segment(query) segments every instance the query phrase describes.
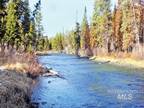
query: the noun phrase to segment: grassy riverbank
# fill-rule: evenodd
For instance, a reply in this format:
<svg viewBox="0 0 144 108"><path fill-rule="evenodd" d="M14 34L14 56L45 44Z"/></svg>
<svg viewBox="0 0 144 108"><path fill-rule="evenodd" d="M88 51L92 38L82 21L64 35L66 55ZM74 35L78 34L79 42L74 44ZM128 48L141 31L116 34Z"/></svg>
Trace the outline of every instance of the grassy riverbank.
<svg viewBox="0 0 144 108"><path fill-rule="evenodd" d="M32 83L32 79L28 77L27 76L27 75L23 73L19 73L12 71L1 71L0 69L0 108L32 108L32 107L30 103L30 88Z"/></svg>
<svg viewBox="0 0 144 108"><path fill-rule="evenodd" d="M44 68L39 62L37 57L35 54L25 53L19 54L21 53L14 53L13 55L7 56L3 56L0 62L1 62L0 65L0 108L32 108L30 101L30 91L33 80L33 79L46 72L48 72L48 69Z"/></svg>
<svg viewBox="0 0 144 108"><path fill-rule="evenodd" d="M120 66L128 67L133 68L144 68L144 60L137 59L131 58L120 58L109 56L94 56L90 58L92 60L104 63L108 63Z"/></svg>

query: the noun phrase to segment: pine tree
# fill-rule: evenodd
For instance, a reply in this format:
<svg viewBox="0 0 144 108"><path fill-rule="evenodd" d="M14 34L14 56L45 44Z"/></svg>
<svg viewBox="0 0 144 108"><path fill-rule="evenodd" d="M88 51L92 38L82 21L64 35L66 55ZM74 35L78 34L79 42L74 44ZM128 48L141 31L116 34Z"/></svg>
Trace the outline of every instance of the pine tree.
<svg viewBox="0 0 144 108"><path fill-rule="evenodd" d="M57 33L56 35L52 40L52 47L54 50L61 51L64 49L63 43L64 37L62 33Z"/></svg>
<svg viewBox="0 0 144 108"><path fill-rule="evenodd" d="M123 39L122 41L123 37L122 34L120 28L121 30L122 18L122 10L120 6L121 6L120 2L117 7L115 5L113 20L113 35L112 39L114 43L114 50L117 51L122 51Z"/></svg>
<svg viewBox="0 0 144 108"><path fill-rule="evenodd" d="M91 30L91 46L94 47L102 47L106 49L107 51L108 49L108 44L110 40L109 41L112 31L111 25L112 21L110 8L110 0L96 0L95 2L93 16L92 15Z"/></svg>
<svg viewBox="0 0 144 108"><path fill-rule="evenodd" d="M74 36L75 42L75 55L79 55L78 54L80 47L80 39L81 41L80 36L80 24L77 22L76 22L75 35L74 34L75 38Z"/></svg>
<svg viewBox="0 0 144 108"><path fill-rule="evenodd" d="M48 36L47 35L44 39L44 46L43 46L45 51L46 51L50 50L50 44Z"/></svg>
<svg viewBox="0 0 144 108"><path fill-rule="evenodd" d="M35 19L35 26L37 35L36 40L36 47L38 47L38 41L42 35L43 27L41 23L42 23L42 19L41 10L41 0L40 0L36 3L35 8L34 12L33 10L33 15Z"/></svg>
<svg viewBox="0 0 144 108"><path fill-rule="evenodd" d="M28 33L29 32L30 24L30 15L29 4L29 0L25 0L23 6L24 7L23 14L23 21L22 22L24 30L24 33Z"/></svg>
<svg viewBox="0 0 144 108"><path fill-rule="evenodd" d="M18 29L17 31L18 27L17 29L18 18L16 14L17 10L16 11L16 6L15 2L12 1L14 0L10 0L8 4L7 10L7 14L6 21L7 19L6 26L6 31L5 35L4 40L8 45L9 47L9 45L14 46L16 37L17 35L17 33Z"/></svg>
<svg viewBox="0 0 144 108"><path fill-rule="evenodd" d="M76 49L75 46L76 45L75 38L75 32L76 31L72 30L69 32L68 33L65 38L66 43L65 41L66 44L67 45L65 45L70 52L71 52Z"/></svg>
<svg viewBox="0 0 144 108"><path fill-rule="evenodd" d="M30 23L30 24L28 36L27 39L28 37L28 41L26 42L27 46L26 50L30 51L28 52L34 51L35 43L35 39L36 35L35 30L35 26L32 20Z"/></svg>
<svg viewBox="0 0 144 108"><path fill-rule="evenodd" d="M5 0L0 0L0 42L2 50L5 50L4 49L4 41L3 40L5 33L6 25L5 27L6 23L6 3L9 1ZM4 51L2 51L2 52L3 52Z"/></svg>
<svg viewBox="0 0 144 108"><path fill-rule="evenodd" d="M134 43L135 38L133 30L134 30L133 27L133 13L131 5L131 1L129 0L123 0L122 3L122 16L123 14L122 21L122 25L121 30L123 37L123 50L125 51L129 51L127 52L132 51L132 47Z"/></svg>
<svg viewBox="0 0 144 108"><path fill-rule="evenodd" d="M85 8L84 15L81 27L81 48L84 49L90 48L90 32L89 25L87 19L87 10L85 6Z"/></svg>

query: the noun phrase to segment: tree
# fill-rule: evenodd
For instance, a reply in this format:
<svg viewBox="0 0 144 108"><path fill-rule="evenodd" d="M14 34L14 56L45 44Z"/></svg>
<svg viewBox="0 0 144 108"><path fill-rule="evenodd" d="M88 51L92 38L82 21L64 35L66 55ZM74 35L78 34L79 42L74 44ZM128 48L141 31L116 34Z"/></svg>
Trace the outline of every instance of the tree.
<svg viewBox="0 0 144 108"><path fill-rule="evenodd" d="M29 0L25 0L23 3L24 10L23 11L23 19L22 23L24 30L25 34L29 32L30 24L30 15L29 4Z"/></svg>
<svg viewBox="0 0 144 108"><path fill-rule="evenodd" d="M110 7L111 7L110 4L110 0L96 0L95 2L93 16L92 15L91 30L91 44L92 48L97 47L102 48L102 47L106 49L104 50L108 50L109 48L108 49L108 44L110 40L111 32L112 34L112 29L111 25L112 21Z"/></svg>
<svg viewBox="0 0 144 108"><path fill-rule="evenodd" d="M75 42L75 55L79 55L78 54L80 47L80 24L77 22L76 22L75 35L74 34L75 38L74 36Z"/></svg>
<svg viewBox="0 0 144 108"><path fill-rule="evenodd" d="M90 32L89 25L87 19L87 11L85 6L85 8L84 15L81 27L81 48L84 49L90 48Z"/></svg>
<svg viewBox="0 0 144 108"><path fill-rule="evenodd" d="M40 39L40 36L42 36L42 30L41 19L42 21L41 14L41 0L40 0L36 3L34 13L33 11L33 16L30 16L29 4L29 0L1 0L0 3L0 42L3 53L6 46L8 48L14 49L18 50L20 49L24 49L24 51L31 51L35 49L36 49L38 43L42 40L43 44L48 43L47 39ZM34 47L35 45L36 47Z"/></svg>
<svg viewBox="0 0 144 108"><path fill-rule="evenodd" d="M6 32L4 38L4 42L5 42L9 45L7 46L11 45L13 47L15 43L15 41L17 34L18 29L17 25L18 21L18 18L16 14L17 10L16 9L16 5L14 1L12 0L10 0L8 4L7 10L6 25Z"/></svg>
<svg viewBox="0 0 144 108"><path fill-rule="evenodd" d="M27 45L26 50L30 51L30 52L34 50L35 44L35 39L36 35L35 30L35 26L33 21L31 21L30 24L29 30L28 34L27 41L25 44Z"/></svg>
<svg viewBox="0 0 144 108"><path fill-rule="evenodd" d="M43 27L41 23L42 19L41 10L41 0L40 0L36 3L35 8L34 12L33 10L33 15L35 19L35 26L37 35L36 40L36 48L38 44L38 41L42 35Z"/></svg>
<svg viewBox="0 0 144 108"><path fill-rule="evenodd" d="M3 39L5 35L6 23L6 14L7 16L6 9L6 5L8 1L9 0L0 0L0 42L2 51L0 52L4 52L4 43Z"/></svg>
<svg viewBox="0 0 144 108"><path fill-rule="evenodd" d="M31 20L30 22L30 15L29 4L29 0L24 0L23 5L23 9L22 20L23 18L22 23L24 34L24 39L23 37L24 41L23 39L24 45L24 50L26 51L30 48L27 48L31 46L32 48L32 37L33 33L32 33L34 28L32 22Z"/></svg>
<svg viewBox="0 0 144 108"><path fill-rule="evenodd" d="M44 39L44 44L43 48L45 51L50 50L50 44L48 36L47 35Z"/></svg>
<svg viewBox="0 0 144 108"><path fill-rule="evenodd" d="M62 51L64 48L63 43L64 37L62 33L57 33L56 35L52 40L52 49L59 51Z"/></svg>
<svg viewBox="0 0 144 108"><path fill-rule="evenodd" d="M119 2L117 8L116 5L114 9L113 22L113 35L112 39L114 43L114 50L120 52L118 51L122 51L123 42L123 38L120 28L121 30L122 20L122 12L121 5Z"/></svg>
<svg viewBox="0 0 144 108"><path fill-rule="evenodd" d="M122 21L122 25L121 30L123 37L123 50L129 52L133 51L132 50L132 47L134 43L135 38L133 30L134 30L133 27L133 13L131 5L131 1L129 0L123 0L122 3L121 7L122 5L122 16L123 14Z"/></svg>
<svg viewBox="0 0 144 108"><path fill-rule="evenodd" d="M76 46L75 48L76 43L75 36L75 32L76 31L72 30L70 31L66 34L64 39L66 39L64 41L65 45L64 45L66 49L66 52L73 54L72 53L74 54L75 52Z"/></svg>

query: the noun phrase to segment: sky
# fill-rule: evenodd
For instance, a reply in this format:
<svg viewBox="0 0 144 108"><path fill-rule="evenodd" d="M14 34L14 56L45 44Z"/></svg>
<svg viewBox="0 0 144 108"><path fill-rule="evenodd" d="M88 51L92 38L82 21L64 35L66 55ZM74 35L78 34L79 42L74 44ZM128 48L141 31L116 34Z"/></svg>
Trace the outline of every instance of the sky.
<svg viewBox="0 0 144 108"><path fill-rule="evenodd" d="M85 5L87 8L87 13L88 21L90 21L92 14L93 10L94 0L41 0L42 4L42 24L44 28L43 34L50 37L55 35L58 32L65 32L70 30L75 27L75 24L76 20L81 23L83 17ZM31 11L33 9L34 5L38 0L29 0L30 2L30 7ZM112 0L112 4L114 4L116 0Z"/></svg>

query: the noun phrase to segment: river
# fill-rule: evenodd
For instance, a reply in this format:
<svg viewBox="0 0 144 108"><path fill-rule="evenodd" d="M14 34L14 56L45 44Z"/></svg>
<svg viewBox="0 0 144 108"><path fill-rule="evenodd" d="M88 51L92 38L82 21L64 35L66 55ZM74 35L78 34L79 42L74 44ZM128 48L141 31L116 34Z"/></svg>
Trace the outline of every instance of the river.
<svg viewBox="0 0 144 108"><path fill-rule="evenodd" d="M39 77L35 86L32 92L32 94L31 98L33 103L37 103L39 104L39 108L144 108L144 72L141 70L130 68L126 68L122 67L114 66L110 64L103 64L88 60L88 59L84 58L80 58L75 56L63 54L51 54L53 55L45 56L40 56L39 59L42 64L47 67L50 67L59 72L65 78L49 77Z"/></svg>

